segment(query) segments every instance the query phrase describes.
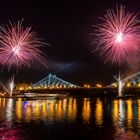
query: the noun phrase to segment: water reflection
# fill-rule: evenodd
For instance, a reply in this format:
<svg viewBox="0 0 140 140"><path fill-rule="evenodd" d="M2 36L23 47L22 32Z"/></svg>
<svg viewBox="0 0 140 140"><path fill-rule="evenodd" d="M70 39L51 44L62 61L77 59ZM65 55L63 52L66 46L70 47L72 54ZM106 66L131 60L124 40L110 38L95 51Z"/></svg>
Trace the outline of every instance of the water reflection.
<svg viewBox="0 0 140 140"><path fill-rule="evenodd" d="M102 101L99 99L97 99L96 103L95 116L97 126L102 127L103 121L103 108Z"/></svg>
<svg viewBox="0 0 140 140"><path fill-rule="evenodd" d="M22 122L23 120L27 122L30 122L31 120L40 121L38 120L48 121L51 123L55 121L57 121L61 122L67 120L70 122L75 121L75 119L79 116L78 112L80 111L79 105L80 106L78 99L70 97L66 98L57 100L56 99L48 100L29 100L29 101L19 98L18 98L16 102L14 99L9 99L1 98L0 101L0 108L2 113L0 115L1 119L4 114L5 111L5 114L7 122L11 122L15 114L17 122ZM134 121L137 121L137 127L140 128L140 99L138 99L134 105L133 100L129 99L125 100L120 99L118 100L113 100L106 104L110 104L112 106L110 111L109 112L113 113L109 115L113 116L112 117L114 127L126 127L129 129L133 128ZM81 117L84 123L85 124L90 123L90 119L91 121L95 116L95 123L98 127L102 127L103 125L103 121L105 116L103 108L107 108L105 107L109 105L103 106L103 102L104 101L99 98L98 97L95 101L89 98L83 98L82 100L82 104ZM15 112L14 110L15 107Z"/></svg>
<svg viewBox="0 0 140 140"><path fill-rule="evenodd" d="M127 128L132 128L132 124L133 114L132 101L133 100L127 100L126 104L127 102Z"/></svg>
<svg viewBox="0 0 140 140"><path fill-rule="evenodd" d="M125 110L126 110L125 106L125 102L121 99L119 101L119 117L118 115L119 121L118 119L119 126L123 128L125 119Z"/></svg>
<svg viewBox="0 0 140 140"><path fill-rule="evenodd" d="M57 99L35 100L29 100L18 98L17 100L11 99L0 98L0 110L1 108L0 116L0 120L7 124L5 127L11 130L13 122L19 123L17 124L22 124L26 122L30 124L30 123L35 122L35 124L39 124L41 121L47 127L55 125L58 123L63 123L71 125L73 124L78 125L80 121L80 129L82 124L84 126L90 126L90 130L93 134L95 130L101 130L108 131L103 129L108 127L108 130L112 132L114 139L121 139L124 137L129 137L129 136L134 138L135 133L132 132L132 130L137 130L137 128L140 128L140 99L112 99L108 100L99 98L84 98L68 97ZM4 130L0 127L0 132ZM81 119L83 123L81 124ZM8 132L12 131L6 130ZM103 134L108 134L107 132Z"/></svg>
<svg viewBox="0 0 140 140"><path fill-rule="evenodd" d="M17 120L20 121L22 117L22 99L20 97L16 103L16 112Z"/></svg>
<svg viewBox="0 0 140 140"><path fill-rule="evenodd" d="M90 100L88 98L84 98L83 103L82 116L84 124L85 123L89 123L90 117L91 117L91 113Z"/></svg>
<svg viewBox="0 0 140 140"><path fill-rule="evenodd" d="M4 98L0 98L0 108L4 108L5 107L6 99Z"/></svg>
<svg viewBox="0 0 140 140"><path fill-rule="evenodd" d="M61 121L65 119L69 120L70 121L74 121L76 117L77 113L77 102L75 98L62 99L58 100L43 100L25 101L21 101L23 100L19 98L16 102L16 116L18 121L20 122L24 119L25 121L30 122L32 120L38 121L41 120L45 121L47 120L51 123L53 123L53 121Z"/></svg>
<svg viewBox="0 0 140 140"><path fill-rule="evenodd" d="M9 99L8 100L6 110L6 119L8 120L5 120L9 123L8 124L10 128L12 124L13 115L14 111L13 113L13 106L14 108L13 104L14 100L11 98Z"/></svg>
<svg viewBox="0 0 140 140"><path fill-rule="evenodd" d="M113 111L113 115L114 127L117 127L118 123L117 125L119 114L119 101L118 100L114 100L113 107L114 108Z"/></svg>
<svg viewBox="0 0 140 140"><path fill-rule="evenodd" d="M137 104L138 106L137 111L138 109L137 118L138 124L138 128L140 128L140 100L139 98L137 102L139 104Z"/></svg>

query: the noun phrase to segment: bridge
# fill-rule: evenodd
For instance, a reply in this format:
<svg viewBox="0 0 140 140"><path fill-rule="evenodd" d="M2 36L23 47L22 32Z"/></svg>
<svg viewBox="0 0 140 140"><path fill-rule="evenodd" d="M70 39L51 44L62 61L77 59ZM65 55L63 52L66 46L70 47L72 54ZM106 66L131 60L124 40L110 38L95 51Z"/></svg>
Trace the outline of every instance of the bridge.
<svg viewBox="0 0 140 140"><path fill-rule="evenodd" d="M62 79L57 77L57 76L50 73L50 74L41 80L36 83L35 82L32 86L34 89L39 87L42 88L78 88L79 86L73 84Z"/></svg>
<svg viewBox="0 0 140 140"><path fill-rule="evenodd" d="M108 86L108 87L111 86L109 87L115 86L116 88L120 80L122 82L125 87L140 87L140 72L138 72L136 73L121 79L120 74L119 77L115 76L114 75L114 79L118 82L115 82Z"/></svg>
<svg viewBox="0 0 140 140"><path fill-rule="evenodd" d="M103 94L103 96L109 95L109 96L113 95L113 96L119 93L119 97L121 97L122 91L122 90L126 92L128 96L128 93L140 93L140 72L139 72L132 75L122 79L119 75L119 77L116 77L117 82L114 83L109 85L110 86L104 86L100 84L97 84L94 86L87 85L87 84L82 87L76 85L59 78L55 75L50 73L50 74L41 80L31 85L23 86L22 85L16 88L16 91L20 93L28 92L39 93L45 93L47 89L49 92L50 90L55 92L56 91L62 91L71 92L72 90L72 94L77 94L77 93L81 95L83 93L87 95L91 93L95 95L99 95Z"/></svg>

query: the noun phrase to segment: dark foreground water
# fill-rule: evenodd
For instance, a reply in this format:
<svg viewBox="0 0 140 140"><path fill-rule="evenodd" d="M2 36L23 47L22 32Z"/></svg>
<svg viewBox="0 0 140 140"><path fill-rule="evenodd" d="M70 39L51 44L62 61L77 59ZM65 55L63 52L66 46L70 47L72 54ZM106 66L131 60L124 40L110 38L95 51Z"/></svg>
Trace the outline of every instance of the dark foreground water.
<svg viewBox="0 0 140 140"><path fill-rule="evenodd" d="M74 139L81 140L79 139L92 140L136 140L140 139L140 99L122 99L96 98L76 97L72 97L68 96L68 97L56 99L44 99L30 100L18 98L17 100L11 99L0 98L0 140L63 140Z"/></svg>

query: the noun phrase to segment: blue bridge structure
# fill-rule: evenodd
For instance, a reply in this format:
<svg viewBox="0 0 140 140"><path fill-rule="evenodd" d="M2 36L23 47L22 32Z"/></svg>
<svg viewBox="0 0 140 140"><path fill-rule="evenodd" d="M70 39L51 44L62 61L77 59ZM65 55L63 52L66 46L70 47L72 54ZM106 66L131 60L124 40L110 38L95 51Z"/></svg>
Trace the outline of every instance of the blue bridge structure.
<svg viewBox="0 0 140 140"><path fill-rule="evenodd" d="M108 86L112 86L119 83L118 82L120 79L124 86L128 86L126 85L128 84L134 87L137 86L139 86L140 88L140 72L136 72L138 73L135 73L131 75L124 78L120 78L119 80L119 78L115 76L114 78L115 78L117 82L115 82Z"/></svg>
<svg viewBox="0 0 140 140"><path fill-rule="evenodd" d="M123 82L127 83L128 81L130 83L134 86L140 83L140 72L133 74L123 79Z"/></svg>
<svg viewBox="0 0 140 140"><path fill-rule="evenodd" d="M57 76L50 73L49 72L48 76L47 76L41 80L33 84L32 87L34 88L38 87L43 88L43 87L46 88L44 87L49 88L76 88L80 87L76 85L66 81L62 79L57 77Z"/></svg>

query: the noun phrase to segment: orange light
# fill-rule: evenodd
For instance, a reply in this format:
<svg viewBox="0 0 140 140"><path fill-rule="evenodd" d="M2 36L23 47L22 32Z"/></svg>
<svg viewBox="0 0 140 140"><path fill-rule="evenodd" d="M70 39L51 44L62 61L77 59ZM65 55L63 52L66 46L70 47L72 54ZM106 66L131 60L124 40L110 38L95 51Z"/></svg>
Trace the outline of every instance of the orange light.
<svg viewBox="0 0 140 140"><path fill-rule="evenodd" d="M90 88L90 85L87 85L87 88Z"/></svg>
<svg viewBox="0 0 140 140"><path fill-rule="evenodd" d="M113 84L114 87L118 87L117 86L116 82L115 84Z"/></svg>
<svg viewBox="0 0 140 140"><path fill-rule="evenodd" d="M128 82L126 86L128 87L131 87L131 84L129 83Z"/></svg>
<svg viewBox="0 0 140 140"><path fill-rule="evenodd" d="M137 86L140 87L140 83L139 82Z"/></svg>
<svg viewBox="0 0 140 140"><path fill-rule="evenodd" d="M101 88L103 86L100 84L96 84L97 89L98 88Z"/></svg>

